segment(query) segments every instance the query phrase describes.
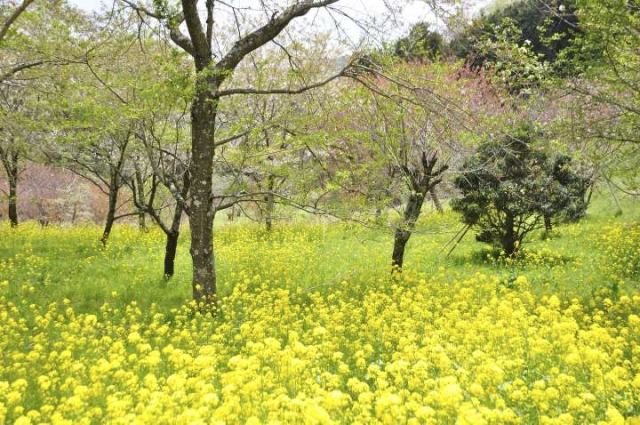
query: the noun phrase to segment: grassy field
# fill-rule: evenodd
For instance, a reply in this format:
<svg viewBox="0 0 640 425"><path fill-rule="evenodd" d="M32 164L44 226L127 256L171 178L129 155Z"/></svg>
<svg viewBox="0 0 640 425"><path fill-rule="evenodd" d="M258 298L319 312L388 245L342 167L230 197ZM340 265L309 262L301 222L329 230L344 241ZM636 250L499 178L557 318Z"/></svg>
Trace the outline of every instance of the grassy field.
<svg viewBox="0 0 640 425"><path fill-rule="evenodd" d="M92 226L75 228L0 225L0 423L334 423L480 424L485 423L640 423L640 219L637 201L626 200L623 216L613 217L605 200L595 204L583 222L558 228L551 235L533 234L521 259L513 261L497 257L468 235L449 257L443 248L460 227L453 213L425 215L409 244L404 274L392 279L389 268L393 235L389 231L342 223L318 223L310 220L278 225L270 234L253 224L220 225L215 235L221 300L217 314L196 312L189 303L190 271L186 230L178 255L176 276L170 282L162 278L163 237L160 231L141 233L133 227L119 226L106 250L99 247L100 229Z"/></svg>

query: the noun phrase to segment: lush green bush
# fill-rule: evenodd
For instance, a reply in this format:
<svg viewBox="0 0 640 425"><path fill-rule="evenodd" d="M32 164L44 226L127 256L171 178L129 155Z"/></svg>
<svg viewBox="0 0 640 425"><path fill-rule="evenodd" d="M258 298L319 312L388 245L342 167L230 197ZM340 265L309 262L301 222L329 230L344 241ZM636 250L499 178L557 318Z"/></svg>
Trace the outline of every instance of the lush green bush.
<svg viewBox="0 0 640 425"><path fill-rule="evenodd" d="M453 210L461 213L463 222L477 230L476 240L501 247L507 256L514 256L528 233L543 226L551 231L552 221L576 220L584 216L587 206L585 195L591 180L571 170L571 159L565 156L550 159L539 145L541 135L530 125L520 125L509 134L498 140L490 140L481 145L477 153L466 161L459 176L455 180L455 185L461 192L461 197L452 202Z"/></svg>

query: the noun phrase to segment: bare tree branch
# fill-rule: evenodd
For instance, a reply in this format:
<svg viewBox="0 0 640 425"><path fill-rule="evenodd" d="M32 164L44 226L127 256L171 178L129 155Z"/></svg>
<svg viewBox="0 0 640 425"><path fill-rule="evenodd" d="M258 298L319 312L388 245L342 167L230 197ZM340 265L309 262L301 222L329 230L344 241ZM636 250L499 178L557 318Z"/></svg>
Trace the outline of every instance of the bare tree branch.
<svg viewBox="0 0 640 425"><path fill-rule="evenodd" d="M183 13L178 13L174 15L166 16L153 11L136 2L129 0L120 0L122 1L138 13L146 15L159 21L164 21L169 29L169 34L172 41L190 55L195 57L195 50L192 41L180 31L180 26L185 19Z"/></svg>
<svg viewBox="0 0 640 425"><path fill-rule="evenodd" d="M35 0L24 0L20 6L18 6L5 22L4 22L0 28L0 43L2 42L11 26L18 18Z"/></svg>
<svg viewBox="0 0 640 425"><path fill-rule="evenodd" d="M0 84L12 76L21 71L27 69L39 66L46 62L41 60L39 61L25 63L17 65L6 72L0 76Z"/></svg>
<svg viewBox="0 0 640 425"><path fill-rule="evenodd" d="M313 89L321 87L339 78L347 75L346 69L336 74L332 75L324 80L296 89L282 89L278 88L272 89L238 88L232 89L222 90L218 92L218 96L221 97L245 94L263 95L282 94L292 95L296 94L300 94Z"/></svg>
<svg viewBox="0 0 640 425"><path fill-rule="evenodd" d="M235 68L246 55L262 46L279 35L282 30L295 18L303 16L312 9L327 6L336 2L339 0L324 0L320 1L306 0L302 0L284 10L281 14L274 15L268 23L251 33L237 41L226 55L216 64L215 68L220 71L223 79L229 72L234 70ZM183 3L187 1L183 0Z"/></svg>

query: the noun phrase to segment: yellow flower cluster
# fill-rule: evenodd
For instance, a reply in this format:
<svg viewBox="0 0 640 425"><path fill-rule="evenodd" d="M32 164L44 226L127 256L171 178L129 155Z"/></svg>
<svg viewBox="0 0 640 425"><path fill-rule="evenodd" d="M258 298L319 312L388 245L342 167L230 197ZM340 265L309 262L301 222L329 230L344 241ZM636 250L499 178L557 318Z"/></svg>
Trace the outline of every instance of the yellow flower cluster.
<svg viewBox="0 0 640 425"><path fill-rule="evenodd" d="M608 226L598 239L598 248L602 250L606 261L599 265L604 272L609 273L612 277L620 280L640 274L640 233L640 226L636 225L632 226Z"/></svg>
<svg viewBox="0 0 640 425"><path fill-rule="evenodd" d="M40 269L52 266L44 256L28 251L0 264L8 279L0 275L0 423L30 424L152 423L329 424L333 423L426 424L623 424L640 422L640 296L623 287L617 295L605 287L591 300L551 291L539 291L527 275L517 275L505 286L503 277L491 272L465 274L442 266L427 274L409 269L392 278L388 269L365 268L380 259L355 250L347 254L342 243L343 226L336 233L326 226L297 226L268 236L252 227L236 227L218 232L219 255L233 262L233 270L220 269L225 281L219 308L215 313L200 311L190 304L170 310L136 301L121 303L119 293L128 288L114 287L112 297L90 312L75 300L63 299L43 305L32 302L31 285L50 288L58 282L41 279ZM337 240L330 262L337 263L341 254L362 268L338 275L328 266L312 266L319 245L328 239ZM122 256L135 232L125 233L102 256ZM618 246L625 234L606 230L607 246ZM549 267L539 253L524 261L532 267ZM140 243L144 256L157 234ZM141 281L134 269L125 272Z"/></svg>
<svg viewBox="0 0 640 425"><path fill-rule="evenodd" d="M395 282L382 286L362 280L336 283L325 293L272 289L258 276L243 276L214 318L185 307L166 316L152 309L143 313L135 302L122 311L105 304L98 314L76 314L72 308L54 302L45 308L17 305L2 298L0 342L3 354L0 369L0 422L33 423L90 423L99 419L115 423L413 423L559 423L624 423L624 417L640 416L640 295L609 302L606 310L588 311L579 301L564 302L555 296L537 298L529 292L501 288L496 278L479 274L465 280L445 283L445 274L428 279L409 270Z"/></svg>

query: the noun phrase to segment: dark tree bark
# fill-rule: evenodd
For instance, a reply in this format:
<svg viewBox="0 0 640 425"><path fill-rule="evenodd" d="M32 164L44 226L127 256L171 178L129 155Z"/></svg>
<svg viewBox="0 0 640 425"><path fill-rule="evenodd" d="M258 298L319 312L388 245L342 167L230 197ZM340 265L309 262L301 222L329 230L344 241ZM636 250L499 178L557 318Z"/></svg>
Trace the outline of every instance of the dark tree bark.
<svg viewBox="0 0 640 425"><path fill-rule="evenodd" d="M268 192L265 198L266 205L265 212L265 227L268 232L272 230L273 224L273 215L275 207L275 201L273 192L275 188L275 178L271 173L268 177Z"/></svg>
<svg viewBox="0 0 640 425"><path fill-rule="evenodd" d="M410 238L413 230L415 229L415 225L419 217L424 200L424 196L419 193L412 193L407 201L403 218L403 226L396 229L394 240L394 245L392 257L392 265L398 269L402 269L405 250L406 245Z"/></svg>
<svg viewBox="0 0 640 425"><path fill-rule="evenodd" d="M117 204L120 190L127 179L123 177L123 171L127 156L126 157L127 150L132 133L128 130L119 149L119 156L116 162L109 164L108 200L108 207L104 230L101 240L103 247L105 247L108 241L114 223L119 217L116 216Z"/></svg>
<svg viewBox="0 0 640 425"><path fill-rule="evenodd" d="M179 239L182 216L185 211L182 202L176 201L175 206L170 227L169 227L155 207L154 204L159 183L158 176L154 174L148 195L148 199L144 199L144 193L139 193L133 184L134 203L137 208L149 215L162 230L166 237L165 246L165 253L163 265L164 270L163 273L164 277L168 279L172 278L175 272L175 261ZM183 200L187 198L190 188L190 178L188 172L185 172L182 177L182 186L179 192L179 197Z"/></svg>
<svg viewBox="0 0 640 425"><path fill-rule="evenodd" d="M514 215L509 211L507 209L505 220L505 233L502 242L503 249L507 257L514 257L517 253L517 237L515 229Z"/></svg>
<svg viewBox="0 0 640 425"><path fill-rule="evenodd" d="M553 227L551 219L551 217L549 214L545 213L543 216L544 220L544 226L546 231L548 232L552 231Z"/></svg>
<svg viewBox="0 0 640 425"><path fill-rule="evenodd" d="M168 279L174 276L175 268L175 260L180 232L181 221L184 210L181 202L176 202L175 208L170 229L163 228L167 237L164 262L164 276ZM182 199L187 198L190 188L190 177L187 171L183 176L183 182L182 189L180 194Z"/></svg>
<svg viewBox="0 0 640 425"><path fill-rule="evenodd" d="M216 109L218 100L214 92L197 92L191 111L192 129L192 151L191 174L192 179L190 224L191 236L191 243L190 252L192 259L192 292L195 302L214 303L217 292L213 238L213 223L215 215L215 210L213 204L212 181L214 152L213 143L215 132Z"/></svg>
<svg viewBox="0 0 640 425"><path fill-rule="evenodd" d="M213 239L213 223L216 212L213 205L212 180L217 107L220 96L220 86L233 71L246 55L262 46L274 38L295 18L306 14L310 9L334 3L338 0L328 0L315 2L309 1L298 3L273 16L267 24L238 40L227 54L214 64L212 57L209 24L205 35L198 13L195 0L182 0L183 12L190 38L187 42L174 36L174 41L193 55L197 75L196 90L191 110L192 128L192 153L191 170L192 186L190 212L191 246L190 250L193 266L192 292L195 302L215 303L217 291ZM213 9L213 0L208 4L208 18L212 17Z"/></svg>
<svg viewBox="0 0 640 425"><path fill-rule="evenodd" d="M19 156L17 152L8 150L6 151L0 148L0 160L1 160L6 173L9 186L8 199L8 216L12 227L16 227L19 223L18 216L17 202L18 198L18 182L19 178L18 174L19 168Z"/></svg>
<svg viewBox="0 0 640 425"><path fill-rule="evenodd" d="M120 186L118 182L119 178L117 173L112 170L110 180L108 196L108 204L107 215L105 220L105 224L101 240L103 247L106 246L116 218L116 213L119 190Z"/></svg>
<svg viewBox="0 0 640 425"><path fill-rule="evenodd" d="M178 231L170 233L169 232L166 236L165 254L164 261L164 276L168 279L174 276L175 270L175 260L178 244L180 232Z"/></svg>
<svg viewBox="0 0 640 425"><path fill-rule="evenodd" d="M406 204L402 222L395 232L393 253L392 254L392 262L393 272L402 270L406 245L410 238L420 214L426 195L438 184L442 181L441 175L449 168L446 164L437 169L435 168L438 158L436 154L432 154L429 158L423 150L420 167L412 170L407 166L402 167L411 192Z"/></svg>
<svg viewBox="0 0 640 425"><path fill-rule="evenodd" d="M135 176L136 184L134 189L138 193L134 194L140 199L144 199L144 183L141 170L139 166L136 161L135 168ZM148 231L146 224L146 214L144 209L138 208L138 221L139 229L144 232Z"/></svg>

